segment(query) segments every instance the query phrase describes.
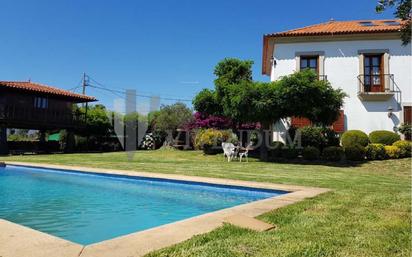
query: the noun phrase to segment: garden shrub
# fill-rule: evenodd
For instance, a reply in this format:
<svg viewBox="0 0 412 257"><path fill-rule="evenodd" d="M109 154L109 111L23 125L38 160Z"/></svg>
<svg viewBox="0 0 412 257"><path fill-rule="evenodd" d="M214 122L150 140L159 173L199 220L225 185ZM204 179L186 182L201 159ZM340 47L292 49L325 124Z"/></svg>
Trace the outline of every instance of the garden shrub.
<svg viewBox="0 0 412 257"><path fill-rule="evenodd" d="M391 159L395 159L400 158L401 154L401 149L396 146L390 146L386 145L385 147L384 145L386 156Z"/></svg>
<svg viewBox="0 0 412 257"><path fill-rule="evenodd" d="M288 146L290 147L286 147L282 148L281 155L283 157L287 159L294 159L298 157L299 155L299 151L293 146Z"/></svg>
<svg viewBox="0 0 412 257"><path fill-rule="evenodd" d="M372 160L382 160L386 158L386 156L385 149L383 144L369 144L365 149L366 151L366 155L367 159Z"/></svg>
<svg viewBox="0 0 412 257"><path fill-rule="evenodd" d="M315 148L321 149L328 146L338 146L339 144L339 137L337 133L331 129L329 128L307 126L299 129L297 130L300 132L301 138L301 143L303 147L312 146L317 147Z"/></svg>
<svg viewBox="0 0 412 257"><path fill-rule="evenodd" d="M140 145L140 148L144 150L154 150L155 148L155 140L153 136L153 133L147 133L143 138Z"/></svg>
<svg viewBox="0 0 412 257"><path fill-rule="evenodd" d="M284 147L284 143L280 141L274 141L270 143L270 147L271 149L275 149Z"/></svg>
<svg viewBox="0 0 412 257"><path fill-rule="evenodd" d="M320 152L318 148L311 146L307 146L309 147L305 147L303 151L303 158L306 160L315 160L319 159L320 155Z"/></svg>
<svg viewBox="0 0 412 257"><path fill-rule="evenodd" d="M284 146L284 143L279 141L274 141L270 143L269 154L269 156L273 158L280 157L281 155L282 150Z"/></svg>
<svg viewBox="0 0 412 257"><path fill-rule="evenodd" d="M340 141L339 134L334 131L333 129L329 128L323 128L323 135L324 135L326 140L326 144L325 147L332 146L338 146L340 145Z"/></svg>
<svg viewBox="0 0 412 257"><path fill-rule="evenodd" d="M398 131L402 134L407 138L411 138L412 132L412 125L405 123L403 123L399 126Z"/></svg>
<svg viewBox="0 0 412 257"><path fill-rule="evenodd" d="M344 154L343 148L338 146L330 146L325 148L324 147L322 154L322 158L327 161L335 161L333 162L339 161L343 158L342 157Z"/></svg>
<svg viewBox="0 0 412 257"><path fill-rule="evenodd" d="M400 140L400 136L394 132L383 130L376 130L378 131L374 131L369 134L369 139L371 143L375 143L387 145L391 145L395 142L399 140Z"/></svg>
<svg viewBox="0 0 412 257"><path fill-rule="evenodd" d="M323 134L322 132L322 128L318 127L307 126L305 127L299 128L298 131L300 132L301 138L301 143L303 147L314 146L312 147L320 148L324 145L326 144L326 139Z"/></svg>
<svg viewBox="0 0 412 257"><path fill-rule="evenodd" d="M365 154L366 152L365 147L364 147L360 145L352 145L354 146L349 146L344 148L345 155L347 160L354 161L361 161L365 159Z"/></svg>
<svg viewBox="0 0 412 257"><path fill-rule="evenodd" d="M289 127L287 131L287 134L293 142L294 138L295 139L296 134L298 130L298 128L292 125L292 126ZM287 139L286 143L287 145L292 144L294 143L290 142Z"/></svg>
<svg viewBox="0 0 412 257"><path fill-rule="evenodd" d="M341 138L341 142L343 147L345 148L349 147L353 147L357 145L364 147L368 145L369 141L368 135L359 130L349 130L345 132L344 132Z"/></svg>
<svg viewBox="0 0 412 257"><path fill-rule="evenodd" d="M221 129L227 129L233 126L230 118L222 116L208 115L204 113L197 112L193 115L193 119L190 122L185 125L185 128L189 130L202 128L206 129L208 128Z"/></svg>
<svg viewBox="0 0 412 257"><path fill-rule="evenodd" d="M196 134L195 143L196 147L199 149L203 149L206 154L216 154L222 152L221 146L222 142L226 142L237 143L237 138L235 134L230 130L221 130L211 129L208 129L204 130L198 130L200 131Z"/></svg>
<svg viewBox="0 0 412 257"><path fill-rule="evenodd" d="M154 148L157 149L161 147L164 143L168 135L167 132L166 132L162 130L155 130L152 132L152 136L154 141Z"/></svg>
<svg viewBox="0 0 412 257"><path fill-rule="evenodd" d="M393 142L393 146L395 146L399 148L401 152L400 155L400 157L410 157L411 155L412 145L411 141L403 140L399 140L394 143Z"/></svg>

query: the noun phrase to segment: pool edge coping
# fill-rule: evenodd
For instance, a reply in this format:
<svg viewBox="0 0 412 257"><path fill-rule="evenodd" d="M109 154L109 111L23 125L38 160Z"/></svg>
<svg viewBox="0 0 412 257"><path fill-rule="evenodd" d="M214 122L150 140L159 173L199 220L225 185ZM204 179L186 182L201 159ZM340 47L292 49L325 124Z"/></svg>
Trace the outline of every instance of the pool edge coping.
<svg viewBox="0 0 412 257"><path fill-rule="evenodd" d="M325 193L332 190L325 188L300 186L270 183L219 178L213 178L175 174L145 172L141 171L131 171L123 170L49 164L44 164L25 162L14 162L6 161L7 165L23 166L37 168L43 168L56 169L68 171L87 172L110 175L121 175L133 177L141 177L211 184L235 186L263 189L289 191L286 194L235 206L167 224L141 231L135 232L108 240L84 246L76 256L85 257L133 257L142 256L150 252L165 248L184 241L196 235L207 233L223 225L225 218L235 214L240 214L253 218L276 209ZM26 228L31 230L33 236L36 237L36 232L40 233L39 238L48 235L56 240L63 240L76 246L80 245L39 231ZM44 248L35 244L31 249L38 248ZM33 251L31 256L36 256ZM24 227L17 224L16 226Z"/></svg>

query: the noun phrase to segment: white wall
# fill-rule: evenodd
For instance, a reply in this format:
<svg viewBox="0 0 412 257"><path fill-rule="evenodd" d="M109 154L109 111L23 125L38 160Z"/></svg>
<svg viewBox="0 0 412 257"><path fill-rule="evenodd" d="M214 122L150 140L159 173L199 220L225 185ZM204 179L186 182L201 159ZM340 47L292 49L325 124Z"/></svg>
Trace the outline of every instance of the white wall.
<svg viewBox="0 0 412 257"><path fill-rule="evenodd" d="M361 41L341 41L331 42L289 43L275 44L274 57L277 62L276 67L272 67L271 80L277 80L279 77L293 73L296 69L296 52L320 51L325 51L325 74L334 88L341 88L350 96L345 99L344 112L345 110L346 129L359 129L368 133L377 129L391 130L400 123L403 118L401 108L394 97L387 101L374 102L368 101L362 101L357 97L358 90L359 60L358 50L373 49L389 49L389 73L394 75L395 82L402 91L402 104L412 104L412 68L411 45L406 46L402 46L400 40L365 40ZM394 108L394 115L390 119L387 114L387 110L390 105Z"/></svg>

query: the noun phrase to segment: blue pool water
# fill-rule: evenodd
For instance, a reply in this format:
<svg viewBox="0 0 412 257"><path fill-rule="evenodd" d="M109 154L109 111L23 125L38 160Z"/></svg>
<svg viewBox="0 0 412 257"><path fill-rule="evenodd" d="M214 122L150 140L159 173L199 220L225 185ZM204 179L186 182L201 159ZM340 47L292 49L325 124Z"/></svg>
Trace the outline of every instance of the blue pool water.
<svg viewBox="0 0 412 257"><path fill-rule="evenodd" d="M0 218L7 220L81 244L89 244L173 222L210 212L286 193L281 191L236 187L139 177L115 176L15 166L9 166L0 169Z"/></svg>

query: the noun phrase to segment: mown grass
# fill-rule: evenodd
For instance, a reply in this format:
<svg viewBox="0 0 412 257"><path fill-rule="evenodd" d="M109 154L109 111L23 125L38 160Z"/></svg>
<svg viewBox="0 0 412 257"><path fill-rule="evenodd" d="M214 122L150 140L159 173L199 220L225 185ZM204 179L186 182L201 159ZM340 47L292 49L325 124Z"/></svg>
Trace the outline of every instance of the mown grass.
<svg viewBox="0 0 412 257"><path fill-rule="evenodd" d="M257 256L261 257L278 256L411 256L411 159L379 161L345 166L302 164L264 163L253 159L249 163L225 162L222 156L205 156L199 151L159 151L139 151L134 154L133 160L129 161L126 153L19 156L0 158L0 160L19 161L120 169L226 178L332 188L332 192L283 208L261 215L260 219L277 225L278 229L262 233L255 232L226 225L207 234L198 236L180 244L149 254L150 257L219 256Z"/></svg>

